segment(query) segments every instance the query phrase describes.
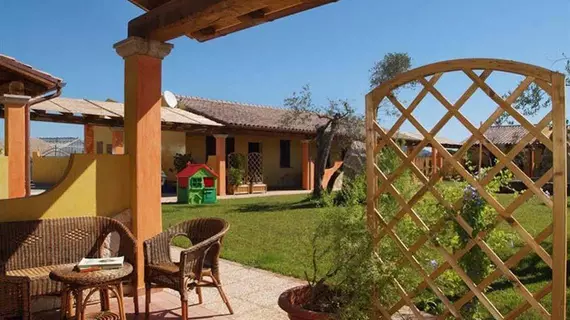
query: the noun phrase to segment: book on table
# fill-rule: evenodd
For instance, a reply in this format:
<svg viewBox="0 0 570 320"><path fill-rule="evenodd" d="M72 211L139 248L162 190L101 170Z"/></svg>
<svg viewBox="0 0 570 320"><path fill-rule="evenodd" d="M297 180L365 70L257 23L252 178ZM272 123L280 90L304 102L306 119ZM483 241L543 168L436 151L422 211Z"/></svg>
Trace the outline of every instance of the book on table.
<svg viewBox="0 0 570 320"><path fill-rule="evenodd" d="M76 267L80 272L84 272L102 270L107 270L118 269L122 267L124 262L124 257L123 256L119 257L97 258L83 258Z"/></svg>

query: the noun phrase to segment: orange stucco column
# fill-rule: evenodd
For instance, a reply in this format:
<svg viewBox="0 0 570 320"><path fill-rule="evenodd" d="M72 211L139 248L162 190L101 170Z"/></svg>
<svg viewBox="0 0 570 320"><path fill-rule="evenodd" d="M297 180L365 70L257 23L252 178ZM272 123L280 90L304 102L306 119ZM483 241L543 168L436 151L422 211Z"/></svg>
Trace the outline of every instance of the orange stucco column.
<svg viewBox="0 0 570 320"><path fill-rule="evenodd" d="M84 124L84 152L87 154L94 154L94 144L95 146L94 139L94 129L93 125L88 124Z"/></svg>
<svg viewBox="0 0 570 320"><path fill-rule="evenodd" d="M0 97L0 104L4 104L5 116L5 153L8 157L8 197L11 198L25 197L27 188L26 183L27 167L26 162L30 160L26 156L28 143L26 137L27 127L26 106L30 99L30 96L6 94Z"/></svg>
<svg viewBox="0 0 570 320"><path fill-rule="evenodd" d="M120 129L113 128L112 131L112 152L115 156L116 155L124 154L124 132Z"/></svg>
<svg viewBox="0 0 570 320"><path fill-rule="evenodd" d="M218 190L218 195L226 195L226 139L228 135L224 134L219 134L214 136L216 140L216 172L218 175L218 179L217 186Z"/></svg>
<svg viewBox="0 0 570 320"><path fill-rule="evenodd" d="M302 160L301 164L302 168L302 189L305 190L310 190L311 188L310 172L311 168L310 153L310 140L301 140L302 156Z"/></svg>
<svg viewBox="0 0 570 320"><path fill-rule="evenodd" d="M173 45L135 37L130 37L114 45L117 52L125 60L125 150L129 157L130 183L130 204L133 217L132 229L137 239L137 253L138 287L142 288L144 284L144 272L143 241L157 234L162 231L161 202L161 120L160 116L161 100L162 59L170 52Z"/></svg>
<svg viewBox="0 0 570 320"><path fill-rule="evenodd" d="M313 159L310 159L309 172L309 190L313 190L314 188L314 180L315 168L315 164Z"/></svg>
<svg viewBox="0 0 570 320"><path fill-rule="evenodd" d="M528 176L533 179L535 167L535 147L533 146L531 146L529 152L530 153L529 158L529 169Z"/></svg>

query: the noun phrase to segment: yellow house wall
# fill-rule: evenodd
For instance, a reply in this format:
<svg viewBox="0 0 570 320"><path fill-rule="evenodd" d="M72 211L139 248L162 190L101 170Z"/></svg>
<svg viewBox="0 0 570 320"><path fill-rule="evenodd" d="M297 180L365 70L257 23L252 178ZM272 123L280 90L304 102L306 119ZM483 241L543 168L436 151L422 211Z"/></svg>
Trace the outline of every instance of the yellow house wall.
<svg viewBox="0 0 570 320"><path fill-rule="evenodd" d="M270 188L301 188L302 171L301 162L302 158L301 151L301 139L291 139L291 155L290 168L280 168L280 137L258 136L235 136L235 152L246 154L248 153L248 143L253 142L257 142L261 143L261 149L263 156L263 168L264 182Z"/></svg>
<svg viewBox="0 0 570 320"><path fill-rule="evenodd" d="M208 161L205 157L206 150L205 149L205 136L193 135L188 134L186 137L186 149L187 153L191 153L193 158L196 163L205 163Z"/></svg>
<svg viewBox="0 0 570 320"><path fill-rule="evenodd" d="M186 136L185 132L175 131L167 131L163 130L161 133L161 163L162 169L167 176L167 180L174 181L176 180L176 175L173 163L173 158L176 153L180 153L184 154L186 151ZM94 129L95 153L97 146L97 142L102 141L104 145L103 153L106 153L107 148L107 144L112 144L112 130L110 127L95 126ZM118 129L112 129L114 130L120 130Z"/></svg>
<svg viewBox="0 0 570 320"><path fill-rule="evenodd" d="M301 139L291 139L291 164L290 168L280 168L280 137L262 136L233 136L235 140L235 152L247 154L249 142L260 142L263 156L263 164L264 182L270 188L276 189L283 188L301 188L302 169L301 164L302 157L301 152ZM186 140L186 148L187 152L191 153L196 163L206 163L205 154L205 136L195 135L187 135Z"/></svg>
<svg viewBox="0 0 570 320"><path fill-rule="evenodd" d="M39 195L26 198L0 200L0 222L8 221L27 220L80 216L111 216L130 207L129 172L129 166L128 157L123 155L72 155L66 177L51 189Z"/></svg>
<svg viewBox="0 0 570 320"><path fill-rule="evenodd" d="M6 156L0 155L0 199L4 199L8 198L8 157Z"/></svg>
<svg viewBox="0 0 570 320"><path fill-rule="evenodd" d="M34 152L32 158L33 163L32 168L32 180L37 184L54 184L60 181L64 176L68 166L70 157L43 157L39 156L36 152Z"/></svg>
<svg viewBox="0 0 570 320"><path fill-rule="evenodd" d="M112 132L110 127L95 126L93 130L94 136L94 153L97 153L97 148L98 142L103 142L103 154L107 154L107 146L108 144L112 144Z"/></svg>
<svg viewBox="0 0 570 320"><path fill-rule="evenodd" d="M162 169L167 176L167 180L172 181L176 181L176 173L175 169L173 165L174 156L176 153L185 154L186 152L186 136L185 132L175 131L162 131L161 140L161 157Z"/></svg>

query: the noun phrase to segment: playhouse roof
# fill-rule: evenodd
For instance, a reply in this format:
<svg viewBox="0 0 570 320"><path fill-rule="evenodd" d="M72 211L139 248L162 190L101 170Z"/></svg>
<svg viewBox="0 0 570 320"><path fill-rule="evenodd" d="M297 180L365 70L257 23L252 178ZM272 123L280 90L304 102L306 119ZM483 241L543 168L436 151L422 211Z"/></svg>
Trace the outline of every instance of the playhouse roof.
<svg viewBox="0 0 570 320"><path fill-rule="evenodd" d="M187 167L177 174L177 178L188 178L192 176L200 170L203 169L207 171L211 174L217 178L218 178L218 176L211 168L204 164L188 164Z"/></svg>

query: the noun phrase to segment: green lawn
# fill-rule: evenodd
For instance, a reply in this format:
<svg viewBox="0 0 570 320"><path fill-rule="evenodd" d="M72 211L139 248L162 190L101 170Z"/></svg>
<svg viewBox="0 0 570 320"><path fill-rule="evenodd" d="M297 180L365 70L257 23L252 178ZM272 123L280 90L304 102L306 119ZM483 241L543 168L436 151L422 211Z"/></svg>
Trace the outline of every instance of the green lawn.
<svg viewBox="0 0 570 320"><path fill-rule="evenodd" d="M225 239L222 256L229 260L291 276L303 278L304 270L308 269L311 259L309 240L309 236L319 220L319 214L328 209L316 208L306 200L306 195L222 200L216 205L195 206L171 204L163 206L163 224L165 228L184 220L199 217L221 217L230 222L231 228ZM536 292L546 285L551 277L551 270L535 255L526 257L514 270L531 292ZM516 211L515 217L534 237L552 221L549 209L534 198ZM524 300L508 281L503 278L489 289L488 296L505 316L510 310ZM504 260L521 247L522 242L519 237L511 251L499 253ZM513 195L498 195L499 201L505 205L512 201ZM523 315L520 319L539 319L538 314L531 310ZM550 237L542 244L550 252ZM499 228L512 232L511 228L502 223ZM548 295L542 302L549 309ZM185 243L179 241L180 246Z"/></svg>
<svg viewBox="0 0 570 320"><path fill-rule="evenodd" d="M302 278L305 267L304 262L310 258L310 248L308 238L317 223L319 214L325 209L313 207L306 199L306 195L220 200L218 204L198 206L172 204L163 206L163 226L166 228L181 221L198 217L220 217L226 219L230 224L230 230L225 238L222 257L233 261L283 274Z"/></svg>

